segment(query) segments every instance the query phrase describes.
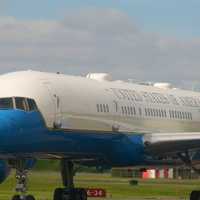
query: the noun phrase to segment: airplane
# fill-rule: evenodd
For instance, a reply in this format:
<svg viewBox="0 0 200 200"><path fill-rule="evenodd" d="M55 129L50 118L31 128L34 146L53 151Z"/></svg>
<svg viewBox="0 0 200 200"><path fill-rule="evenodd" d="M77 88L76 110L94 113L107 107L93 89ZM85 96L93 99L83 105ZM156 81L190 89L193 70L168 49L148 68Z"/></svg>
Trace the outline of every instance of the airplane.
<svg viewBox="0 0 200 200"><path fill-rule="evenodd" d="M11 169L16 169L16 193L11 200L35 200L34 196L27 193L27 181L28 173L39 159L53 159L60 160L63 188L55 188L53 200L87 200L87 192L82 188L76 188L74 184L74 164L107 168L112 167L119 167L136 166L140 167L157 166L180 166L185 165L199 172L200 128L200 93L174 88L170 84L164 83L149 84L118 81L113 80L108 74L100 73L90 74L86 77L65 75L60 73L51 73L27 70L9 73L0 76L0 174L1 183L7 178ZM200 200L200 191L191 191L190 200Z"/></svg>

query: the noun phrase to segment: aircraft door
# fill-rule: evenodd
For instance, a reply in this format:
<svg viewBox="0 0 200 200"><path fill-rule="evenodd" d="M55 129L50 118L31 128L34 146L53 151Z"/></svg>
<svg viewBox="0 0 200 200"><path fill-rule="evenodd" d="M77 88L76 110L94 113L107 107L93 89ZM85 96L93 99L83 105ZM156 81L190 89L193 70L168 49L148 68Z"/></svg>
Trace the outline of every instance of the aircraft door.
<svg viewBox="0 0 200 200"><path fill-rule="evenodd" d="M62 117L61 100L59 96L58 96L56 91L50 82L45 82L44 84L48 91L52 102L52 104L54 108L53 111L54 109L53 118L53 125L52 123L53 128L61 128L62 126Z"/></svg>
<svg viewBox="0 0 200 200"><path fill-rule="evenodd" d="M118 132L120 128L120 125L118 123L118 119L117 119L119 111L119 103L117 101L113 101L114 111L114 119L115 117L114 122L112 126L112 131L114 132Z"/></svg>
<svg viewBox="0 0 200 200"><path fill-rule="evenodd" d="M62 117L61 106L60 97L55 94L54 96L55 100L55 120L53 126L54 124L54 128L61 128L62 126Z"/></svg>

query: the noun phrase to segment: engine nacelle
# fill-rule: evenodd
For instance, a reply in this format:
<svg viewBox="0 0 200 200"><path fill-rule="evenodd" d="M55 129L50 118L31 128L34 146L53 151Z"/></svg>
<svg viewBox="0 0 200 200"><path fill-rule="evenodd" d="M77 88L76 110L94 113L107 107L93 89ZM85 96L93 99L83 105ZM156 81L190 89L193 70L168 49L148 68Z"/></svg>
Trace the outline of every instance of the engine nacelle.
<svg viewBox="0 0 200 200"><path fill-rule="evenodd" d="M6 162L2 160L0 160L0 184L5 181L8 176L9 176L11 169L8 165L7 162Z"/></svg>

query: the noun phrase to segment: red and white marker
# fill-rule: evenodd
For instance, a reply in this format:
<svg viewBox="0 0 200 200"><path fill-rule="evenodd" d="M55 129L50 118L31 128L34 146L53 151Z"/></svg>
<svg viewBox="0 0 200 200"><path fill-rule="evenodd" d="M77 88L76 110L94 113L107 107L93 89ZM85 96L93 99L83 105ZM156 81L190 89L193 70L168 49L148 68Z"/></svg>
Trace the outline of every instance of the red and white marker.
<svg viewBox="0 0 200 200"><path fill-rule="evenodd" d="M87 190L87 195L88 197L92 197L101 198L106 197L106 190L99 188L90 188L88 189Z"/></svg>

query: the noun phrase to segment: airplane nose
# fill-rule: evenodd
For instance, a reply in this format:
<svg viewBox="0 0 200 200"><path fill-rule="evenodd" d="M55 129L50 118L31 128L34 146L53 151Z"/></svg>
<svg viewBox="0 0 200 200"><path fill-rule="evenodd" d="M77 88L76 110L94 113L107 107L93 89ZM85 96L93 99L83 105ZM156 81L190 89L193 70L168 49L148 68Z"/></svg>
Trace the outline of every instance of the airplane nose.
<svg viewBox="0 0 200 200"><path fill-rule="evenodd" d="M11 152L21 151L23 147L24 148L30 147L33 141L38 142L38 136L36 139L36 134L34 133L38 133L42 130L46 130L44 122L39 112L35 113L28 113L21 110L0 110L0 154L3 152L8 152L13 153Z"/></svg>

